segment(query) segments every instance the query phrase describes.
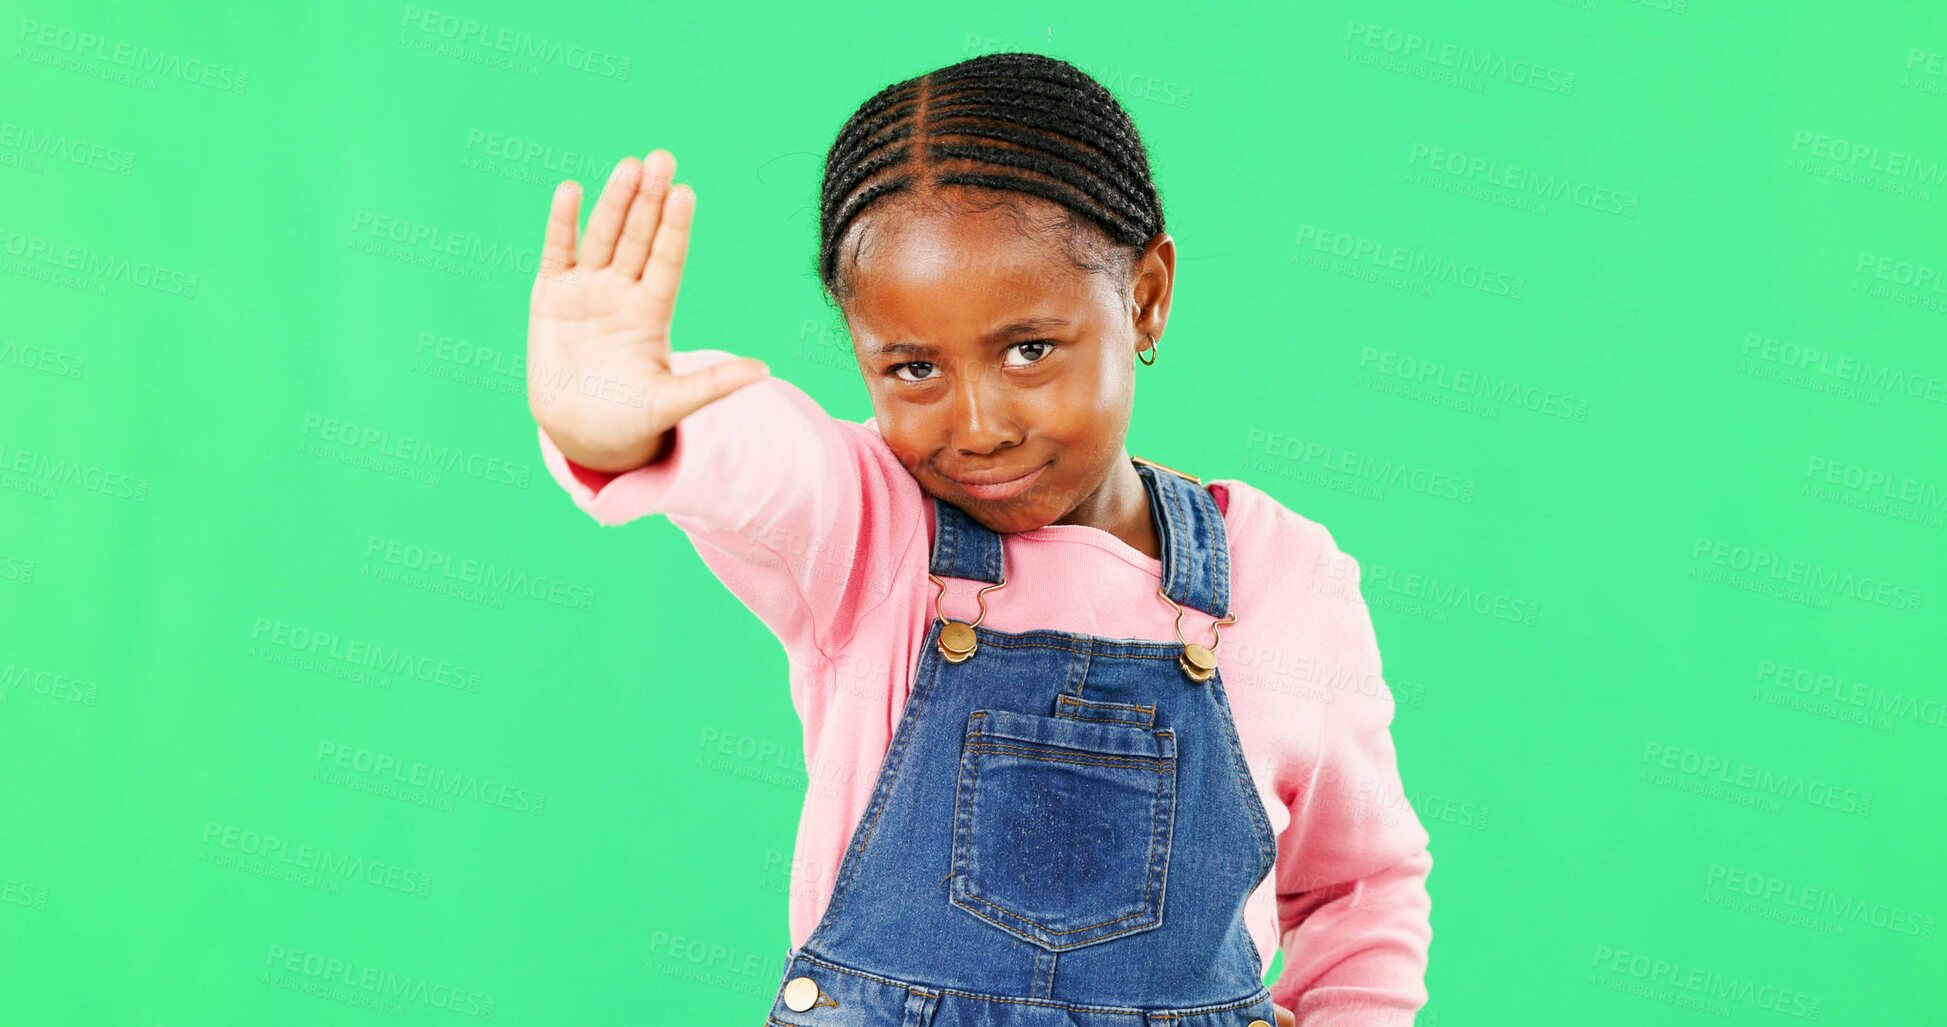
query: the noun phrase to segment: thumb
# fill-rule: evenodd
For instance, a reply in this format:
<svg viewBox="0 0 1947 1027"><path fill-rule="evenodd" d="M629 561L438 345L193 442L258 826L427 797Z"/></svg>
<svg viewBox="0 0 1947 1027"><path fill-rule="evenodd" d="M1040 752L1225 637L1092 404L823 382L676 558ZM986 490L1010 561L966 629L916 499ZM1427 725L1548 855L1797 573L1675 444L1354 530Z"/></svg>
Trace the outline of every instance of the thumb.
<svg viewBox="0 0 1947 1027"><path fill-rule="evenodd" d="M667 382L668 411L673 421L679 421L699 409L745 386L768 377L771 371L764 362L755 358L738 358L717 363L686 374L675 375Z"/></svg>

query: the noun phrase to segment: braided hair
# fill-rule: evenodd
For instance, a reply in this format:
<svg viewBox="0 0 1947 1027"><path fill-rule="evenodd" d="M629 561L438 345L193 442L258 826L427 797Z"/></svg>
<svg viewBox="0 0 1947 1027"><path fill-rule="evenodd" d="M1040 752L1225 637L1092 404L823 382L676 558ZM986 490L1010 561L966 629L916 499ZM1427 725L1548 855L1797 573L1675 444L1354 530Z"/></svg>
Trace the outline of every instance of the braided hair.
<svg viewBox="0 0 1947 1027"><path fill-rule="evenodd" d="M1125 110L1102 84L1068 62L1038 54L1014 52L978 56L884 88L859 107L838 134L827 155L821 191L819 277L828 293L840 299L849 291L840 270L841 248L848 232L868 210L891 197L936 199L942 187L959 186L1038 197L1065 208L1069 252L1078 266L1096 271L1106 267L1085 257L1077 243L1090 225L1124 254L1125 264L1165 227L1161 206L1140 136Z"/></svg>

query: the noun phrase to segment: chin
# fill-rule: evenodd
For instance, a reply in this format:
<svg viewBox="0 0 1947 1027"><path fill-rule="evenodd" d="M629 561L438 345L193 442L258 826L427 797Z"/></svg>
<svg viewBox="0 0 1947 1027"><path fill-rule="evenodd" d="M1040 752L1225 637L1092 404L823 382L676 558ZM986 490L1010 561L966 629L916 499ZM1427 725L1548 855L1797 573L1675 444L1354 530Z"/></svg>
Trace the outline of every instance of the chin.
<svg viewBox="0 0 1947 1027"><path fill-rule="evenodd" d="M997 532L1008 533L1027 531L1053 523L1060 515L1046 510L1030 496L1023 496L1001 501L986 501L962 494L959 490L949 485L945 487L930 487L925 491L958 507L979 523Z"/></svg>
<svg viewBox="0 0 1947 1027"><path fill-rule="evenodd" d="M968 511L984 524L998 532L1005 533L1013 533L1033 530L1053 522L1054 518L1035 516L1032 511L1023 511L1008 509L1009 504L1001 504L1002 509L991 513L969 509Z"/></svg>

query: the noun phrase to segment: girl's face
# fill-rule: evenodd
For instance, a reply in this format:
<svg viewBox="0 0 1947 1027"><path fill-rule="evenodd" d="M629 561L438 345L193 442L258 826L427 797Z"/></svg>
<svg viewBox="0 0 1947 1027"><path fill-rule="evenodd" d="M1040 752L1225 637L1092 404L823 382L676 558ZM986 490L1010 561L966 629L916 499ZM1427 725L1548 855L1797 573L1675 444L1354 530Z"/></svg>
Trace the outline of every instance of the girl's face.
<svg viewBox="0 0 1947 1027"><path fill-rule="evenodd" d="M857 262L848 272L847 318L881 435L926 491L955 505L997 532L1021 531L1105 511L1104 485L1125 490L1135 481L1123 447L1132 407L1135 354L1161 335L1168 311L1175 250L1167 234L1153 238L1127 278L1076 268L1057 229L1031 230L1005 209L972 210L946 204L916 204L877 212L854 227L864 240ZM1061 208L1036 198L1017 197L1012 200L1040 221L1060 216Z"/></svg>

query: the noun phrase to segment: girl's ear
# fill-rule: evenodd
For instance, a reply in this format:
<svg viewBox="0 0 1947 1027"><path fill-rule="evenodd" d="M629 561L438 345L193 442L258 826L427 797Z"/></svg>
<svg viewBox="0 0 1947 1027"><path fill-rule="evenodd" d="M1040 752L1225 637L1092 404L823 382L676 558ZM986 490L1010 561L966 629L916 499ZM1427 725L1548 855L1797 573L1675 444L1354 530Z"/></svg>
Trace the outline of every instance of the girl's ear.
<svg viewBox="0 0 1947 1027"><path fill-rule="evenodd" d="M1130 271L1130 299L1138 349L1149 346L1149 339L1160 340L1166 327L1173 288L1175 256L1173 239L1166 233L1159 233L1149 240Z"/></svg>

